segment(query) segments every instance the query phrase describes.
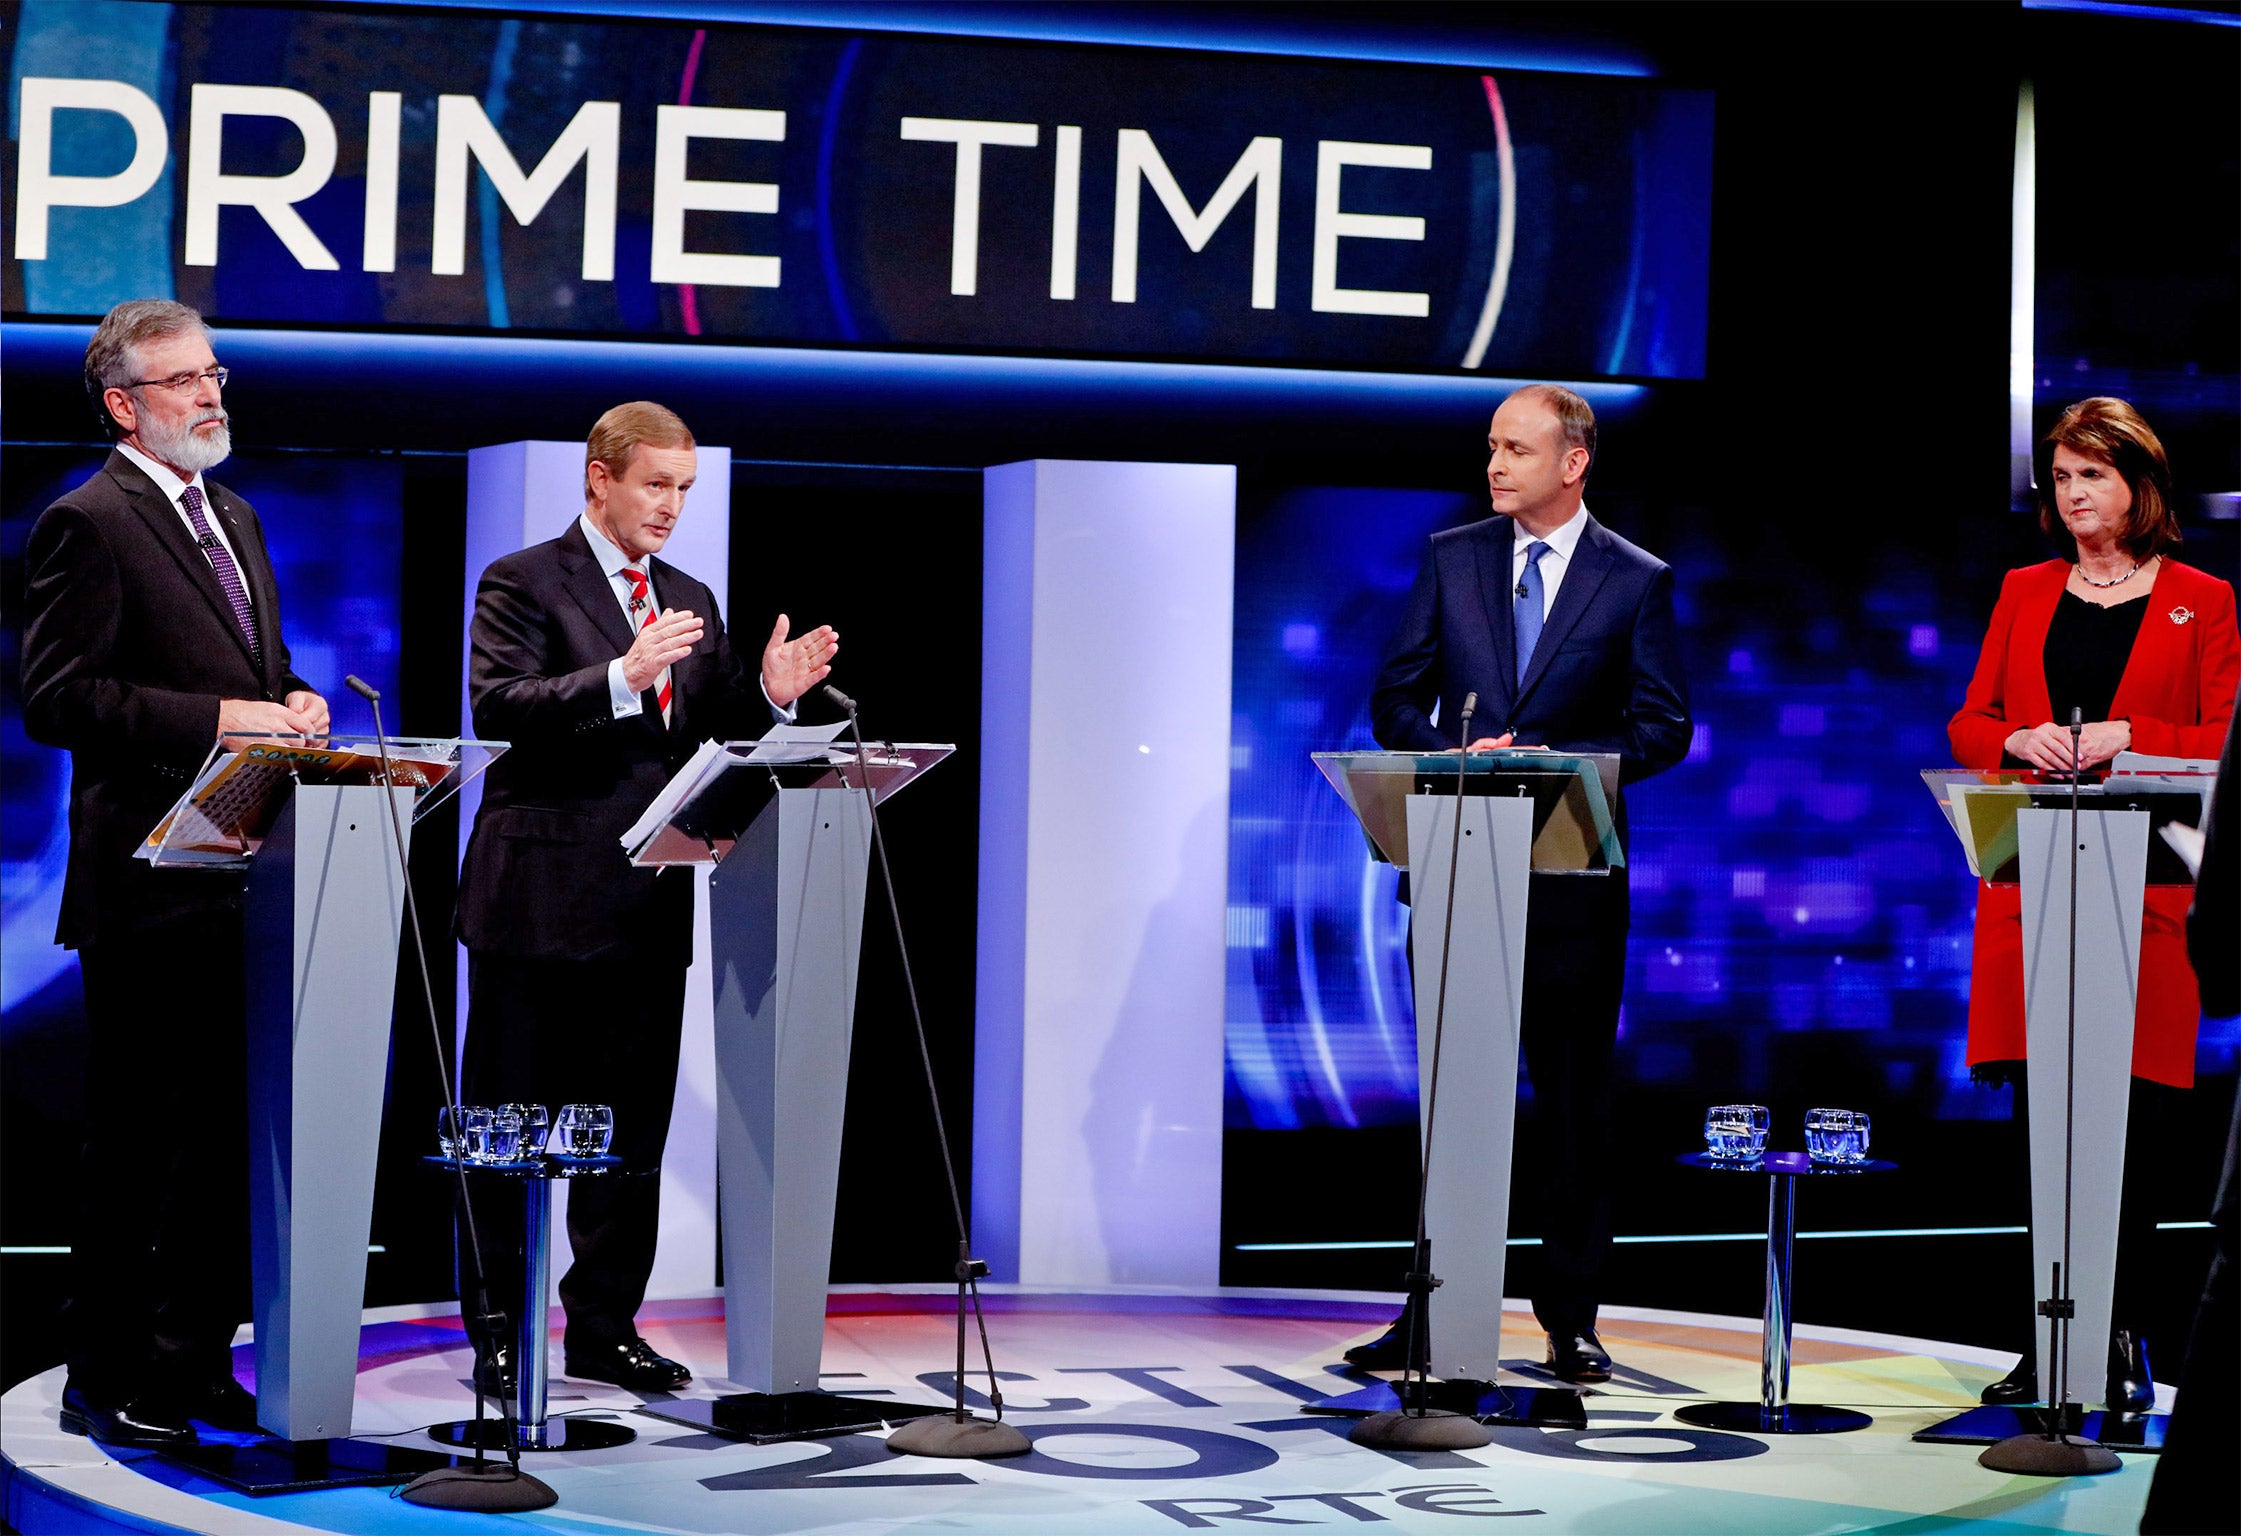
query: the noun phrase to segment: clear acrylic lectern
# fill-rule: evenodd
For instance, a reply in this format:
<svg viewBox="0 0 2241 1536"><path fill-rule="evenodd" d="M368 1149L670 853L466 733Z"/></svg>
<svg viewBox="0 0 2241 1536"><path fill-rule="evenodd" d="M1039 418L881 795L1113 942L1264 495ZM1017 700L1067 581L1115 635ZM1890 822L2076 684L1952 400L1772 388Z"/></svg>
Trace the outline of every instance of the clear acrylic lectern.
<svg viewBox="0 0 2241 1536"><path fill-rule="evenodd" d="M729 1377L756 1394L814 1393L818 1384L871 825L865 775L881 803L955 751L950 745L871 743L861 763L854 749L818 741L711 742L675 777L628 841L627 852L641 865L709 865L717 1092L717 1144Z"/></svg>
<svg viewBox="0 0 2241 1536"><path fill-rule="evenodd" d="M2215 780L2215 763L2203 763L2201 772L2117 772L2077 787L2075 1080L2073 1092L2069 1033L2071 850L2067 847L2072 789L2068 780L2035 772L1944 769L1921 774L1963 845L1971 873L1992 882L2021 885L2034 1277L2041 1293L2064 1249L2065 1100L2072 1105L2075 1158L2070 1165L2070 1371L2062 1379L2099 1389L2110 1330L2123 1159L2105 1154L2125 1144L2146 885L2192 883L2187 866L2156 829L2172 824L2202 826ZM2047 1333L2037 1330L2038 1382L2047 1395L2058 1378Z"/></svg>
<svg viewBox="0 0 2241 1536"><path fill-rule="evenodd" d="M371 1213L404 895L378 743L370 736L285 737L222 736L188 790L151 832L137 855L162 868L247 870L245 930L249 1057L251 1238L258 1418L262 1427L288 1440L336 1439L350 1433ZM409 846L410 824L449 798L505 750L506 743L390 738L391 793Z"/></svg>
<svg viewBox="0 0 2241 1536"><path fill-rule="evenodd" d="M1469 753L1464 769L1461 851L1456 868L1439 1134L1427 1157L1427 1230L1433 1238L1444 1283L1430 1317L1431 1373L1439 1378L1491 1383L1498 1371L1528 892L1531 871L1598 878L1625 864L1611 810L1617 788L1618 756L1508 750ZM1458 755L1367 751L1314 754L1316 763L1358 817L1376 855L1411 875L1420 1093L1428 1089L1455 816L1458 808Z"/></svg>

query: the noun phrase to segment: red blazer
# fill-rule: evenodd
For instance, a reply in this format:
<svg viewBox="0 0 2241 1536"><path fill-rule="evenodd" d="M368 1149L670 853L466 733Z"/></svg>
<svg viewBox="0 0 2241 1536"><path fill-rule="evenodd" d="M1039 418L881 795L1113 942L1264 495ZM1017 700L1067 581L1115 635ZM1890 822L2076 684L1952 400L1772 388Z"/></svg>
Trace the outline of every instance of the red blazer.
<svg viewBox="0 0 2241 1536"><path fill-rule="evenodd" d="M2214 758L2220 754L2241 683L2241 637L2232 585L2168 558L2158 573L2138 635L2111 707L2111 716L2132 723L2132 750L2152 755ZM1964 703L1948 725L1957 763L1968 768L1997 769L2009 734L2053 718L2043 656L2046 635L2065 585L2070 563L2056 559L2007 574ZM2200 1013L2195 978L2185 951L2184 923L2191 888L2150 886L2147 892L2134 1045L2133 1075L2176 1086L2192 1086ZM2024 1056L2020 888L1982 883L1976 921L1967 1057L1971 1064Z"/></svg>

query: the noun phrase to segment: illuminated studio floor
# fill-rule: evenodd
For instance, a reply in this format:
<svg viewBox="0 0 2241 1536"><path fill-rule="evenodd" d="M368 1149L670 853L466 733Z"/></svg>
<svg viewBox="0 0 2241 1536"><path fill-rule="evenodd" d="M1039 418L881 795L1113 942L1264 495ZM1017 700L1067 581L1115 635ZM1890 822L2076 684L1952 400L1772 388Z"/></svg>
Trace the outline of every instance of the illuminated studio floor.
<svg viewBox="0 0 2241 1536"><path fill-rule="evenodd" d="M1037 1442L1029 1456L1002 1462L940 1462L889 1455L874 1434L758 1448L630 1412L638 1398L557 1378L551 1412L620 1415L639 1438L614 1451L529 1457L560 1503L529 1516L467 1516L417 1509L373 1488L249 1499L134 1451L114 1454L56 1427L61 1371L24 1382L0 1401L10 1523L23 1531L400 1532L494 1528L498 1518L553 1531L844 1535L917 1529L1002 1533L1150 1533L1378 1524L1399 1532L1469 1530L1463 1519L1513 1516L1525 1532L1818 1533L1876 1529L2119 1533L2136 1529L2155 1458L2135 1455L2114 1475L2065 1482L2010 1477L1980 1469L1972 1447L1914 1445L1909 1434L1969 1404L2006 1361L1986 1350L1800 1327L1793 1400L1862 1407L1875 1422L1855 1434L1778 1438L1726 1434L1677 1425L1670 1412L1692 1401L1755 1396L1759 1354L1757 1321L1607 1308L1602 1331L1623 1370L1589 1401L1586 1432L1497 1427L1492 1447L1463 1453L1383 1453L1350 1445L1345 1421L1299 1413L1301 1398L1354 1385L1324 1369L1389 1316L1389 1302L1328 1293L1066 1294L1004 1290L990 1295L991 1328L1010 1416ZM835 1291L828 1316L825 1358L833 1390L938 1402L954 1352L953 1293L900 1288ZM361 1353L356 1432L427 1446L417 1427L471 1412L462 1381L468 1360L454 1310L391 1309L369 1315ZM691 1395L724 1392L721 1299L657 1302L642 1320L654 1345L703 1372ZM1515 1302L1506 1320L1517 1384L1533 1384L1542 1336Z"/></svg>

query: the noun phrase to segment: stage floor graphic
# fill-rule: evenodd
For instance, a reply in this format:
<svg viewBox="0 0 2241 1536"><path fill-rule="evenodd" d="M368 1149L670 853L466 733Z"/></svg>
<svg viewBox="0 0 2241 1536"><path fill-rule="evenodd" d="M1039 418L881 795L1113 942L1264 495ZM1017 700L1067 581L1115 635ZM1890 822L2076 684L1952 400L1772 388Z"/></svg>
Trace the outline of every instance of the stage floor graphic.
<svg viewBox="0 0 2241 1536"><path fill-rule="evenodd" d="M635 1411L640 1398L556 1376L552 1413L613 1417L638 1431L635 1443L614 1450L524 1457L560 1497L554 1509L511 1517L447 1514L406 1505L378 1487L249 1498L139 1452L112 1452L57 1427L61 1371L22 1383L0 1402L8 1522L23 1533L129 1531L403 1533L520 1528L555 1532L853 1536L899 1531L985 1532L997 1536L1164 1536L1185 1531L1471 1532L1500 1517L1506 1532L1660 1533L2129 1532L2137 1528L2155 1458L2129 1455L2117 1474L2064 1481L2009 1477L1979 1468L1974 1447L1914 1445L1911 1433L1969 1405L2006 1359L1964 1347L1800 1327L1792 1399L1851 1406L1873 1415L1870 1428L1840 1435L1773 1437L1695 1429L1671 1417L1689 1402L1756 1396L1760 1349L1756 1322L1607 1308L1601 1330L1621 1369L1586 1401L1586 1430L1496 1427L1494 1445L1469 1452L1387 1453L1351 1445L1347 1420L1301 1413L1302 1401L1362 1385L1339 1364L1342 1349L1379 1331L1391 1304L1357 1297L1263 1292L1072 1294L1003 1289L988 1295L989 1323L1009 1418L1034 1441L1030 1454L1003 1462L939 1461L890 1454L878 1432L763 1447L727 1441ZM955 1293L899 1288L835 1290L825 1333L828 1389L933 1404L951 1391ZM422 1426L471 1414L457 1311L394 1309L370 1315L363 1334L355 1432L427 1448ZM720 1297L653 1303L641 1320L652 1343L700 1373L686 1397L727 1392ZM1515 1303L1506 1317L1506 1382L1540 1386L1541 1334Z"/></svg>

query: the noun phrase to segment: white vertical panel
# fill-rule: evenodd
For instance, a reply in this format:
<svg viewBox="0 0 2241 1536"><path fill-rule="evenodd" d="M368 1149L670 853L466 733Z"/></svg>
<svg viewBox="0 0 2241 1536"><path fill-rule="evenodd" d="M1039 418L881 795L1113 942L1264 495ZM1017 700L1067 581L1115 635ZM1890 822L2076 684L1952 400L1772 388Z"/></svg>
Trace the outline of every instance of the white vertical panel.
<svg viewBox="0 0 2241 1536"><path fill-rule="evenodd" d="M714 1071L706 881L703 871L695 921L694 963L688 978L683 1043L675 1109L664 1156L661 1237L648 1294L658 1296L703 1292L715 1283ZM580 442L524 441L473 450L469 455L463 647L470 647L474 597L483 570L502 555L560 536L583 510L584 445ZM709 586L721 607L729 601L730 449L699 445L697 478L683 515L660 557ZM554 1276L566 1269L565 1184L556 1191ZM479 781L462 791L461 854L481 798ZM752 633L733 637L745 663L753 666L763 636ZM462 949L458 988L458 1015L462 1037L468 1012L466 962ZM471 732L471 709L465 697L466 655L462 651L462 730Z"/></svg>
<svg viewBox="0 0 2241 1536"><path fill-rule="evenodd" d="M1229 466L1039 461L991 468L986 481L981 923L976 1062L975 1221L981 1248L1004 1277L1046 1284L1212 1284L1218 1280L1235 470Z"/></svg>

